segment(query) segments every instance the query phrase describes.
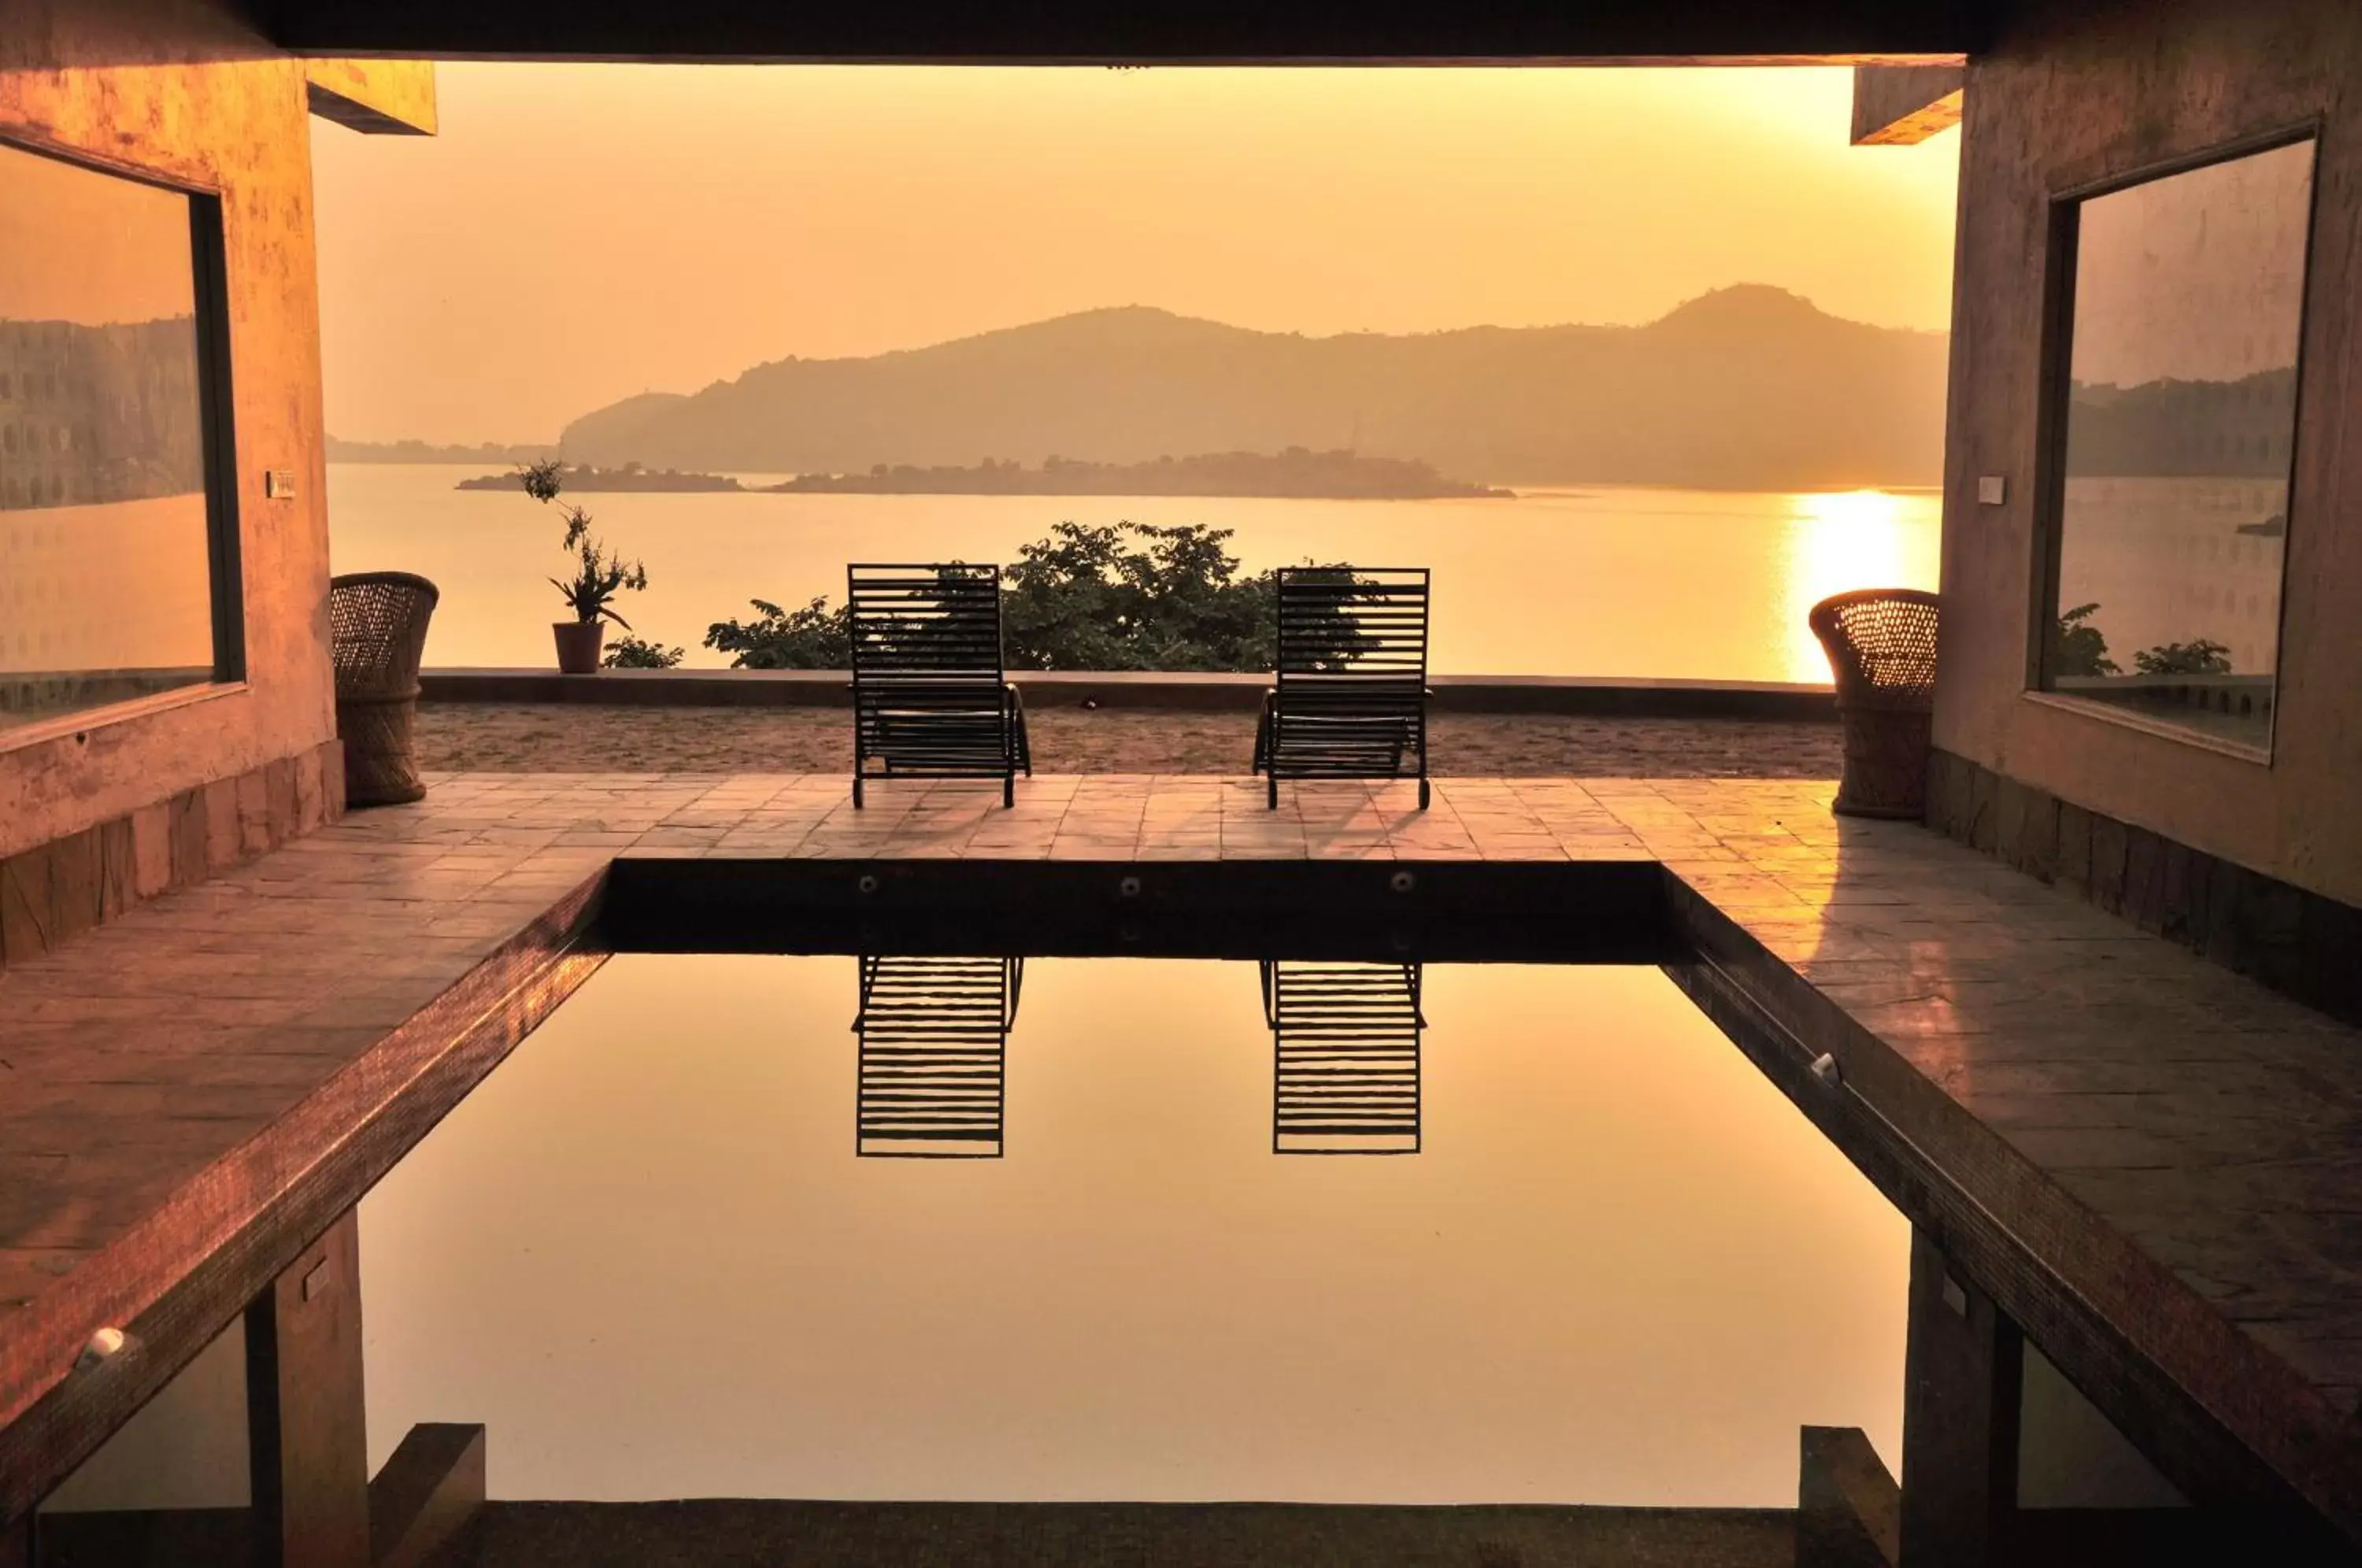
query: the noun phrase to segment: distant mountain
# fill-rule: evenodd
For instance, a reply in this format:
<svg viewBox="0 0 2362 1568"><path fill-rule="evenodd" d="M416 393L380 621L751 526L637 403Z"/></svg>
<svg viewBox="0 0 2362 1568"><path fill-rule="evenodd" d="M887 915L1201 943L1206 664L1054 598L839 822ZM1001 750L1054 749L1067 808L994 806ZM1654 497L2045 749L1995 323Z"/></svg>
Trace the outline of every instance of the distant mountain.
<svg viewBox="0 0 2362 1568"><path fill-rule="evenodd" d="M2234 381L2160 380L2124 387L2077 382L2071 388L2066 465L2069 477L2248 477L2285 479L2289 476L2295 419L2296 375L2292 367L2258 372Z"/></svg>
<svg viewBox="0 0 2362 1568"><path fill-rule="evenodd" d="M1324 337L1253 331L1138 306L1095 310L925 348L859 359L773 361L690 395L643 394L583 415L561 437L568 460L718 470L865 473L877 465L972 465L982 458L1139 463L1174 454L1347 447L1369 456L1423 460L1444 473L1489 483L1640 482L1750 489L1937 483L1941 469L1947 339L1942 334L1879 327L1832 317L1795 294L1760 284L1712 292L1643 326L1479 327L1412 336L1352 334Z"/></svg>
<svg viewBox="0 0 2362 1568"><path fill-rule="evenodd" d="M390 442L348 441L330 435L326 437L326 459L332 463L390 463L438 464L477 462L526 463L557 455L557 448L549 446L489 443L474 445L429 443L414 438Z"/></svg>
<svg viewBox="0 0 2362 1568"><path fill-rule="evenodd" d="M767 490L794 493L897 493L1241 497L1351 499L1507 499L1514 492L1445 478L1423 462L1338 451L1316 453L1297 447L1278 454L1223 453L1120 465L1053 457L1037 469L986 459L977 467L877 465L867 474L834 475L800 474Z"/></svg>

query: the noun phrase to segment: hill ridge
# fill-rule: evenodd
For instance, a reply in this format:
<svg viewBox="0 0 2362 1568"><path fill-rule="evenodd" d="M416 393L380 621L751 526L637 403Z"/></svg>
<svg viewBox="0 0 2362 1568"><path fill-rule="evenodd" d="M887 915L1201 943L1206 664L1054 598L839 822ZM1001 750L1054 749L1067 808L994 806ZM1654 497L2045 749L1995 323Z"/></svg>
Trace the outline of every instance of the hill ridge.
<svg viewBox="0 0 2362 1568"><path fill-rule="evenodd" d="M879 463L923 466L1059 457L1120 464L1195 452L1355 448L1372 456L1426 461L1453 477L1490 483L1638 482L1755 489L1934 482L1940 473L1946 335L1848 321L1774 285L1742 283L1707 292L1642 325L1477 326L1412 334L1353 332L1315 337L1243 327L1140 304L1105 305L874 356L766 360L690 394L638 394L577 418L560 438L568 460L744 471L864 472Z"/></svg>

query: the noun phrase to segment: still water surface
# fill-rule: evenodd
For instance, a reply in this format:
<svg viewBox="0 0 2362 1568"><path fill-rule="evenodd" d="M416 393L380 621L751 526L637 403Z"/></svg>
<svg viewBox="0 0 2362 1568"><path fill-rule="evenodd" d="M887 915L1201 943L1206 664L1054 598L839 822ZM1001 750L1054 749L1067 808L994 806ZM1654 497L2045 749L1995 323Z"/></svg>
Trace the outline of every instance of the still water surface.
<svg viewBox="0 0 2362 1568"><path fill-rule="evenodd" d="M1251 572L1307 559L1432 567L1436 575L1431 668L1439 672L1827 681L1828 668L1804 620L1810 604L1831 592L1864 586L1936 587L1941 502L1934 492L1761 493L1605 488L1488 501L1365 502L1239 499L775 494L584 494L599 535L647 566L653 586L620 606L642 635L688 649L688 666L722 667L728 659L699 646L712 622L747 616L750 597L794 605L823 593L841 602L847 560L1010 560L1056 522L1201 524L1237 530L1230 545ZM478 467L337 465L328 469L333 570L407 569L434 579L443 590L425 655L430 665L548 666L554 657L548 626L563 609L546 580L566 568L556 515L518 492L454 491Z"/></svg>
<svg viewBox="0 0 2362 1568"><path fill-rule="evenodd" d="M855 958L625 955L612 959L362 1203L371 1469L415 1421L486 1422L491 1494L505 1498L639 1499L686 1496L1793 1505L1799 1424L1860 1425L1898 1466L1908 1226L1656 969L1516 965L1425 966L1418 1154L1300 1157L1273 1153L1274 1051L1253 963L1030 959L1006 1053L1002 1157L970 1161L856 1158Z"/></svg>

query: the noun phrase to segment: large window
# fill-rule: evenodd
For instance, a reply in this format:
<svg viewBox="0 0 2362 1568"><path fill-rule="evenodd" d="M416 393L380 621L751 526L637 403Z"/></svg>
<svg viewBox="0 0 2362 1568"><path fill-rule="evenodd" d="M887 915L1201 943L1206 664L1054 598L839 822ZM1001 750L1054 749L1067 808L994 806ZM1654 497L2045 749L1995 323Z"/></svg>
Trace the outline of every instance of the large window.
<svg viewBox="0 0 2362 1568"><path fill-rule="evenodd" d="M212 201L0 145L0 746L28 724L190 684L238 676L233 524L215 456L223 442L210 377L216 352L217 210Z"/></svg>
<svg viewBox="0 0 2362 1568"><path fill-rule="evenodd" d="M2246 750L2268 752L2274 700L2314 148L2301 139L2083 198L2061 213L2071 287L2056 406L2062 416L2052 494L2050 620L2040 656L2043 686Z"/></svg>

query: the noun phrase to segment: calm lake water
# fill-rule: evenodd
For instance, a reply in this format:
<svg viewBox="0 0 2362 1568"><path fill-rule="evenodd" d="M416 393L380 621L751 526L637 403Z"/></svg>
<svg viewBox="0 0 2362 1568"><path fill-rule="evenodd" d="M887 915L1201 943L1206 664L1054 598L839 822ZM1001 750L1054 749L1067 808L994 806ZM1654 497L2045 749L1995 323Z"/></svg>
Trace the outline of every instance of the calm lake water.
<svg viewBox="0 0 2362 1568"><path fill-rule="evenodd" d="M1934 491L1784 494L1603 488L1526 493L1514 500L1374 502L1232 499L601 493L581 497L603 538L647 565L653 587L621 604L640 635L687 648L690 667L728 664L699 644L712 621L747 615L750 597L794 605L823 593L841 602L847 560L1009 560L1057 521L1202 524L1236 530L1230 546L1249 571L1308 559L1432 567L1436 577L1431 667L1438 672L1826 681L1828 668L1805 622L1810 604L1831 592L1863 586L1936 587L1940 502ZM481 467L337 465L328 469L333 569L411 569L435 580L443 591L425 656L430 666L547 666L554 660L548 627L563 609L546 579L566 567L556 514L516 491L457 491L452 485Z"/></svg>

